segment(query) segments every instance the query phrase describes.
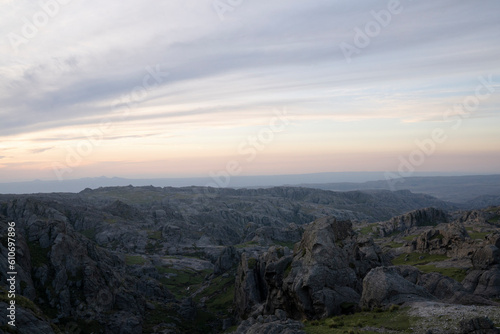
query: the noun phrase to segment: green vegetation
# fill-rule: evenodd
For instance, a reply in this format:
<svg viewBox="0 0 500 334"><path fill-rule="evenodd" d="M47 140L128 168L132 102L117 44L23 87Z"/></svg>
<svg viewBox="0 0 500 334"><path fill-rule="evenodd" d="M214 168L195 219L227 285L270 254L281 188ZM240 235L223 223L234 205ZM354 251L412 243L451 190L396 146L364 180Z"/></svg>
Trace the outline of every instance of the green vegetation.
<svg viewBox="0 0 500 334"><path fill-rule="evenodd" d="M41 317L42 313L40 309L29 299L21 295L16 293L15 302L16 302L16 306L25 308L31 310L35 314ZM10 302L10 298L8 298L8 291L2 286L0 286L0 301L9 304Z"/></svg>
<svg viewBox="0 0 500 334"><path fill-rule="evenodd" d="M309 334L317 334L370 333L375 333L377 332L361 330L365 327L383 328L396 331L403 333L412 333L410 326L413 319L408 314L408 309L400 309L397 307L391 307L390 311L376 312L363 312L347 315L338 316L320 320L305 321L305 331Z"/></svg>
<svg viewBox="0 0 500 334"><path fill-rule="evenodd" d="M146 244L145 249L146 253L151 254L153 254L159 252L162 248L161 244L157 241L154 241L154 243L150 241Z"/></svg>
<svg viewBox="0 0 500 334"><path fill-rule="evenodd" d="M96 231L95 229L86 229L88 230L84 230L80 231L80 233L89 239L95 241Z"/></svg>
<svg viewBox="0 0 500 334"><path fill-rule="evenodd" d="M418 236L416 235L409 235L402 238L402 239L406 241L411 241L416 237Z"/></svg>
<svg viewBox="0 0 500 334"><path fill-rule="evenodd" d="M160 274L168 274L168 278L164 277L160 279L160 282L166 286L177 298L181 299L186 297L194 291L201 286L201 284L204 280L205 276L211 273L211 270L197 271L188 268L184 269L176 269L170 268L163 266L159 266L155 268L157 268Z"/></svg>
<svg viewBox="0 0 500 334"><path fill-rule="evenodd" d="M30 254L31 261L31 265L34 267L40 267L49 263L49 259L48 254L49 248L42 248L39 243L40 242L28 242L28 246Z"/></svg>
<svg viewBox="0 0 500 334"><path fill-rule="evenodd" d="M146 261L142 256L138 255L126 255L125 257L125 261L126 265L142 265L146 263Z"/></svg>
<svg viewBox="0 0 500 334"><path fill-rule="evenodd" d="M408 254L402 254L392 260L392 265L409 265L414 266L419 265L423 265L427 264L431 262L435 262L442 261L449 258L445 255L434 255L422 253L412 253Z"/></svg>
<svg viewBox="0 0 500 334"><path fill-rule="evenodd" d="M434 265L418 265L417 268L424 273L435 272L439 273L443 275L451 278L459 282L463 281L467 274L467 272L465 269L457 268L453 268L449 267L445 268L437 267Z"/></svg>
<svg viewBox="0 0 500 334"><path fill-rule="evenodd" d="M229 314L232 307L234 296L234 291L235 279L234 275L230 275L227 277L223 277L221 276L217 277L210 282L210 286L202 292L202 296L208 297L206 304L208 309L209 310L216 313Z"/></svg>
<svg viewBox="0 0 500 334"><path fill-rule="evenodd" d="M363 235L367 235L373 233L373 228L379 225L376 223L372 223L374 224L371 224L361 228L360 231L361 234Z"/></svg>
<svg viewBox="0 0 500 334"><path fill-rule="evenodd" d="M449 267L438 267L428 263L443 261L449 258L445 255L434 255L418 253L412 253L410 254L402 254L392 260L393 265L410 265L414 266L421 271L425 273L436 272L454 279L459 282L463 280L467 274L467 272L465 269Z"/></svg>
<svg viewBox="0 0 500 334"><path fill-rule="evenodd" d="M235 245L234 247L240 249L255 245L258 245L258 243L254 241L251 241L247 242L240 244Z"/></svg>
<svg viewBox="0 0 500 334"><path fill-rule="evenodd" d="M494 217L489 219L488 222L496 224L497 223L500 221L500 215L499 217L498 215Z"/></svg>
<svg viewBox="0 0 500 334"><path fill-rule="evenodd" d="M273 240L273 242L277 245L284 247L288 247L289 249L293 250L294 248L295 243L291 242L287 242L277 241Z"/></svg>
<svg viewBox="0 0 500 334"><path fill-rule="evenodd" d="M466 228L466 229L471 239L475 240L478 239L483 239L491 232L475 232L472 227L471 227Z"/></svg>
<svg viewBox="0 0 500 334"><path fill-rule="evenodd" d="M391 248L399 248L403 246L405 244L401 243L395 242L391 242L385 245L386 246L387 246Z"/></svg>
<svg viewBox="0 0 500 334"><path fill-rule="evenodd" d="M149 231L148 234L148 238L150 239L157 240L161 240L162 238L162 232L160 231Z"/></svg>
<svg viewBox="0 0 500 334"><path fill-rule="evenodd" d="M257 259L253 258L249 258L251 259L248 259L247 264L248 262L248 268L251 269L255 269L257 265Z"/></svg>

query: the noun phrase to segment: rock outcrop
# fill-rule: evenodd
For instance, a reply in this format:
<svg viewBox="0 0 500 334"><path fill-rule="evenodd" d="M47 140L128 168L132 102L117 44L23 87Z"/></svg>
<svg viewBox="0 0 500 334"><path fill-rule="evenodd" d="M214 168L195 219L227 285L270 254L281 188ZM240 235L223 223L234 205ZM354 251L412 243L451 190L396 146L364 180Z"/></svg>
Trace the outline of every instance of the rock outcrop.
<svg viewBox="0 0 500 334"><path fill-rule="evenodd" d="M104 328L110 323L117 325L107 331L110 333L140 333L142 329L142 316L145 311L146 298L163 302L175 302L173 295L157 281L147 276L139 278L127 274L124 262L119 256L101 248L75 232L67 222L55 220L42 220L34 219L29 222L19 221L16 226L17 251L20 257L17 283L16 287L19 294L37 303L44 312L61 319L92 319ZM7 251L4 245L0 245L0 263L7 263ZM34 321L20 322L20 326L31 326ZM4 275L8 270L4 270L0 275ZM7 225L2 223L2 230ZM29 318L29 312L25 315Z"/></svg>
<svg viewBox="0 0 500 334"><path fill-rule="evenodd" d="M405 232L411 230L412 228L424 226L434 226L443 223L449 223L449 215L444 211L431 207L429 208L415 210L399 216L391 218L389 221L379 224L379 234L383 237L391 234L395 232Z"/></svg>
<svg viewBox="0 0 500 334"><path fill-rule="evenodd" d="M410 251L414 252L434 254L443 254L459 258L469 258L474 252L477 247L473 243L468 240L469 236L463 224L456 222L444 225L440 225L438 228L428 230L422 233L410 243Z"/></svg>
<svg viewBox="0 0 500 334"><path fill-rule="evenodd" d="M286 310L288 316L296 319L307 318L321 318L350 311L359 301L362 288L362 279L371 269L386 263L380 251L371 239L363 238L358 239L355 235L350 221L339 221L330 217L321 218L306 226L302 240L295 247L293 255L282 249L272 248L265 254L256 259L249 259L243 254L236 281L235 302L239 315L244 318L250 315L263 314L272 314L278 309Z"/></svg>
<svg viewBox="0 0 500 334"><path fill-rule="evenodd" d="M229 270L234 267L238 264L240 259L240 255L236 249L232 246L224 248L224 249L217 259L214 265L214 270L213 275L219 275Z"/></svg>
<svg viewBox="0 0 500 334"><path fill-rule="evenodd" d="M460 321L460 334L499 334L500 330L495 327L493 323L489 318L485 317L479 317L471 319L465 319Z"/></svg>
<svg viewBox="0 0 500 334"><path fill-rule="evenodd" d="M405 303L432 300L436 300L436 298L423 288L408 280L403 277L401 270L406 270L409 277L419 274L415 272L408 272L413 270L413 267L379 267L370 271L363 281L363 290L360 302L361 307L367 309L386 307L390 305L401 305Z"/></svg>
<svg viewBox="0 0 500 334"><path fill-rule="evenodd" d="M474 305L499 305L483 297L472 294L461 284L450 278L437 273L430 273L424 274L414 267L410 266L392 266L390 267L379 267L372 270L366 276L363 282L363 291L360 303L360 307L369 309L386 307L393 304L400 305L407 303L426 301L438 301L451 304Z"/></svg>

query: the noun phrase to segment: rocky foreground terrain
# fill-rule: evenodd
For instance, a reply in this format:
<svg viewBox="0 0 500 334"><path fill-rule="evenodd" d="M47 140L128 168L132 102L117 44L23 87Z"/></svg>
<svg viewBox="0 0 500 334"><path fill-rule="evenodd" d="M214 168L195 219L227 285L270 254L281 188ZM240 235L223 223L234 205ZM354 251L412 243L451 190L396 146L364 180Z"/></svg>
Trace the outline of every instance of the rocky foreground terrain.
<svg viewBox="0 0 500 334"><path fill-rule="evenodd" d="M6 317L0 318L0 333L333 333L499 333L500 320L500 207L494 206L465 211L430 196L403 191L335 192L304 188L280 187L265 189L218 189L198 188L113 187L85 190L77 194L64 193L23 195L0 195L0 268L2 296L0 307L5 310L9 302L7 295L7 222L15 222L17 235L16 327L8 326Z"/></svg>

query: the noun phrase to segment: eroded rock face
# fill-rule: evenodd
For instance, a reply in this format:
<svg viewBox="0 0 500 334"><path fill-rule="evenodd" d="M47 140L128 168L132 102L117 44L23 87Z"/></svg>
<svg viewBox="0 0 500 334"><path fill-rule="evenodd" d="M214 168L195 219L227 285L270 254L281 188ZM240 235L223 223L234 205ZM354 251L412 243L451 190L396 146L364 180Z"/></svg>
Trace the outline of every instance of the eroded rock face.
<svg viewBox="0 0 500 334"><path fill-rule="evenodd" d="M140 333L142 329L142 318L145 311L145 297L162 302L175 301L173 295L155 280L146 275L140 278L128 275L124 262L119 256L101 248L91 241L75 232L67 222L49 219L45 220L32 219L29 223L20 221L16 224L18 253L24 255L19 263L19 270L17 292L37 303L40 307L51 312L60 318L79 319L93 319L100 323L103 327L111 323L115 324L106 332L111 333ZM29 309L25 311L26 323L19 322L19 327L30 333L38 333L29 329L35 325L42 329L44 324L37 324L36 317L30 317ZM4 245L0 246L2 263L7 263Z"/></svg>
<svg viewBox="0 0 500 334"><path fill-rule="evenodd" d="M447 213L441 210L437 209L431 207L412 211L400 216L394 217L388 221L380 224L379 231L380 235L383 237L395 232L404 232L409 230L414 227L436 225L442 223L448 223L449 217Z"/></svg>
<svg viewBox="0 0 500 334"><path fill-rule="evenodd" d="M428 230L419 235L411 244L411 251L420 253L439 254L445 254L460 258L469 258L474 252L477 247L473 243L468 240L469 236L463 224L456 222L440 226L437 228Z"/></svg>
<svg viewBox="0 0 500 334"><path fill-rule="evenodd" d="M243 255L236 281L236 290L235 301L239 315L243 317L256 313L272 314L278 309L284 309L289 316L296 319L307 318L322 318L347 311L359 302L362 288L362 280L369 270L385 263L380 251L370 238L357 239L352 229L351 221L337 221L334 217L321 218L306 226L302 240L295 247L293 255L283 249L272 248L265 254L257 259L249 260Z"/></svg>

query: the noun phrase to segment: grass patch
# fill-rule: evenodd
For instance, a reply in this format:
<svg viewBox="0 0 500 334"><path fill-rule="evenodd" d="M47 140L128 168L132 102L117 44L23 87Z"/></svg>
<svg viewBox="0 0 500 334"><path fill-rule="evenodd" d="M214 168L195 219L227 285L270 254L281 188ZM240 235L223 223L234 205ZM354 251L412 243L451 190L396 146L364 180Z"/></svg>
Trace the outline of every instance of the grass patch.
<svg viewBox="0 0 500 334"><path fill-rule="evenodd" d="M494 223L495 224L499 222L500 220L500 216L495 216L495 217L488 219L489 224L490 223Z"/></svg>
<svg viewBox="0 0 500 334"><path fill-rule="evenodd" d="M391 248L399 248L403 246L405 244L396 242L392 242L385 245L386 246L387 246Z"/></svg>
<svg viewBox="0 0 500 334"><path fill-rule="evenodd" d="M368 235L372 233L373 233L373 228L377 226L378 225L377 223L373 223L373 224L368 225L361 228L360 230L360 234L364 235Z"/></svg>
<svg viewBox="0 0 500 334"><path fill-rule="evenodd" d="M208 311L218 314L222 314L229 315L231 309L233 305L235 279L234 275L230 275L227 277L218 276L211 281L209 286L199 295L197 297L198 300L203 297L207 298L206 304Z"/></svg>
<svg viewBox="0 0 500 334"><path fill-rule="evenodd" d="M240 244L235 245L234 247L238 249L242 249L250 246L258 245L258 243L254 241L250 241L248 242L247 242Z"/></svg>
<svg viewBox="0 0 500 334"><path fill-rule="evenodd" d="M416 235L411 235L403 237L402 238L402 239L409 242L411 241L416 237L418 236Z"/></svg>
<svg viewBox="0 0 500 334"><path fill-rule="evenodd" d="M475 240L477 239L481 239L481 240L485 238L486 236L487 235L491 233L489 232L476 232L472 229L474 228L466 228L467 231L471 239Z"/></svg>
<svg viewBox="0 0 500 334"><path fill-rule="evenodd" d="M184 298L191 294L194 290L198 288L204 280L205 276L211 273L211 270L196 271L189 269L182 269L182 270L170 268L163 266L158 266L157 268L160 274L168 274L168 278L163 276L159 281L164 285L179 299Z"/></svg>
<svg viewBox="0 0 500 334"><path fill-rule="evenodd" d="M174 304L168 304L154 303L155 309L147 311L144 318L143 329L143 333L157 333L158 327L156 331L154 328L161 324L165 325L163 329L167 330L169 324L174 324L179 327L188 322L183 322L180 317L178 317Z"/></svg>
<svg viewBox="0 0 500 334"><path fill-rule="evenodd" d="M146 261L142 256L138 255L126 255L125 257L125 261L126 265L143 265L147 262Z"/></svg>
<svg viewBox="0 0 500 334"><path fill-rule="evenodd" d="M367 327L382 328L403 333L410 333L414 332L410 328L413 319L408 315L408 309L393 309L392 311L378 312L362 312L349 315L345 315L328 318L320 320L305 321L305 332L309 334L316 334L367 333L377 333L372 331L362 331L362 327Z"/></svg>
<svg viewBox="0 0 500 334"><path fill-rule="evenodd" d="M157 240L161 240L162 238L162 232L160 231L149 231L148 234L148 238L150 239Z"/></svg>
<svg viewBox="0 0 500 334"><path fill-rule="evenodd" d="M417 265L416 267L421 271L425 273L436 272L448 277L449 277L461 283L466 276L468 272L464 269L458 268L443 268L437 267L434 265Z"/></svg>
<svg viewBox="0 0 500 334"><path fill-rule="evenodd" d="M89 239L95 241L96 231L95 229L86 229L88 230L84 230L80 231L80 233Z"/></svg>
<svg viewBox="0 0 500 334"><path fill-rule="evenodd" d="M392 260L392 265L409 265L413 266L418 265L425 265L431 262L443 261L449 258L445 255L434 255L422 253L412 253L408 254L402 254Z"/></svg>

